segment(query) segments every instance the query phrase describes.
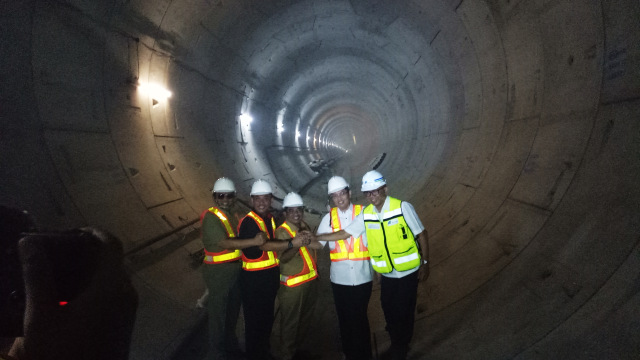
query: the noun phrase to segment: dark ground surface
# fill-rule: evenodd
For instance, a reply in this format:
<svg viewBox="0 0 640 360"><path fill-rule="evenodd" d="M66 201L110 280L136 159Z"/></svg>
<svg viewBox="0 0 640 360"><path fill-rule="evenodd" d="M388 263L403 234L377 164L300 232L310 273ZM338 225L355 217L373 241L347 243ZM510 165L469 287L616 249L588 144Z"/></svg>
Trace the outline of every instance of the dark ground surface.
<svg viewBox="0 0 640 360"><path fill-rule="evenodd" d="M330 264L328 251L327 247L318 253L319 284L317 301L315 311L315 322L312 326L311 333L300 352L300 359L311 360L339 360L343 358L340 340L337 317L333 301L333 296L330 284L329 271ZM207 337L207 312L203 310L201 319L186 340L173 356L174 360L198 360L205 359L208 344ZM372 332L372 340L374 359L380 359L379 353L388 347L388 337L384 329L384 322L379 299L379 285L374 285L369 307L369 319ZM276 317L271 337L272 353L277 360L279 353L279 320L278 305L276 300ZM242 311L237 330L241 348L244 348L244 331ZM236 358L243 359L243 355Z"/></svg>

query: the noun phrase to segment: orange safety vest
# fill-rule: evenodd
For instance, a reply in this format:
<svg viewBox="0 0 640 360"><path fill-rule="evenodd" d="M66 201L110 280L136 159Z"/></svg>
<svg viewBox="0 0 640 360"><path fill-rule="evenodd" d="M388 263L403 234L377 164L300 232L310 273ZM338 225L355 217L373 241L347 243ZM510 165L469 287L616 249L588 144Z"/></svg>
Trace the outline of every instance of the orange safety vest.
<svg viewBox="0 0 640 360"><path fill-rule="evenodd" d="M336 241L334 249L330 253L330 257L331 261L336 262L346 260L368 260L370 259L368 250L362 240L362 235L357 238L351 237L348 241L342 240ZM331 208L331 224L333 232L339 232L342 228L338 214L338 207ZM354 205L352 216L353 220L362 210L362 205Z"/></svg>
<svg viewBox="0 0 640 360"><path fill-rule="evenodd" d="M263 251L261 256L256 259L248 259L243 252L242 257L242 269L249 271L257 271L279 266L279 261L275 252L271 251ZM261 231L266 233L270 240L272 237L267 230L266 225L263 219L253 211L251 211L241 220L240 224L248 217L252 218L256 223ZM272 229L276 228L274 219L271 217Z"/></svg>
<svg viewBox="0 0 640 360"><path fill-rule="evenodd" d="M302 257L304 261L304 265L302 271L295 275L280 275L280 282L284 285L290 287L295 287L312 280L317 278L316 263L312 256L310 256L308 249L305 247L300 247L299 252ZM293 231L285 221L279 228L285 229L290 235L293 239L296 235L296 232Z"/></svg>
<svg viewBox="0 0 640 360"><path fill-rule="evenodd" d="M230 262L238 260L241 258L241 250L224 250L220 252L211 252L204 248L205 254L203 263L208 264L216 264ZM227 217L221 210L216 207L212 207L202 213L200 218L201 222L202 222L207 212L210 212L217 216L224 226L225 229L229 238L235 238L236 236L232 227Z"/></svg>

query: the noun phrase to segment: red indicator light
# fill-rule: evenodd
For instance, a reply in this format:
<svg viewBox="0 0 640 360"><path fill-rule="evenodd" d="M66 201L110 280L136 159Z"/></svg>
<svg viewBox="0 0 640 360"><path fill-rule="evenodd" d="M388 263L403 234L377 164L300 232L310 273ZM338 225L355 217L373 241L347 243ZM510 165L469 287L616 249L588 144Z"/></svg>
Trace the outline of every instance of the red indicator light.
<svg viewBox="0 0 640 360"><path fill-rule="evenodd" d="M60 301L59 304L59 306L64 306L68 304L68 302L66 301Z"/></svg>

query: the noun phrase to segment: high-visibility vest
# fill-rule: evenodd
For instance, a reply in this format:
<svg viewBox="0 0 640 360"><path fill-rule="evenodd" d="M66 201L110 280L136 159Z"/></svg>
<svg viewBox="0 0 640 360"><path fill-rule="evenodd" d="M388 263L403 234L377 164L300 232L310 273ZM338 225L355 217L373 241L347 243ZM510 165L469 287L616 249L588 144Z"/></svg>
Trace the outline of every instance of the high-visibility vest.
<svg viewBox="0 0 640 360"><path fill-rule="evenodd" d="M330 251L330 257L331 261L336 262L346 260L370 260L369 252L362 240L362 236L355 238L353 236L347 241L343 240L335 241L334 249ZM338 207L331 208L331 224L333 232L336 232L342 229L342 227L338 213ZM352 216L352 220L362 211L362 205L354 205Z"/></svg>
<svg viewBox="0 0 640 360"><path fill-rule="evenodd" d="M373 269L380 273L388 273L395 269L399 271L406 271L414 268L420 265L420 254L413 234L407 224L402 213L401 205L401 201L390 196L390 206L389 211L384 212L382 221L379 220L377 215L374 210L373 205L368 205L364 210L364 219L368 243L370 259Z"/></svg>
<svg viewBox="0 0 640 360"><path fill-rule="evenodd" d="M317 278L317 269L315 261L312 256L310 256L308 249L305 247L300 247L299 252L303 260L303 267L302 271L297 274L293 275L280 275L280 282L284 285L290 287L294 287L310 281ZM295 233L285 221L279 228L282 228L288 232L293 239L296 235L296 231Z"/></svg>
<svg viewBox="0 0 640 360"><path fill-rule="evenodd" d="M271 251L263 251L261 256L256 259L248 259L243 252L242 257L242 269L249 271L257 271L279 266L279 261L275 252ZM266 233L269 239L272 239L272 235L268 231L265 223L263 219L253 211L251 211L241 220L240 224L248 217L255 221L261 231ZM271 219L272 229L276 228L273 216Z"/></svg>
<svg viewBox="0 0 640 360"><path fill-rule="evenodd" d="M241 257L241 250L228 250L226 249L220 252L213 252L209 251L205 248L205 255L203 263L208 264L216 264L230 262L239 260ZM212 207L202 213L200 218L201 222L202 222L207 212L210 212L219 218L224 227L229 238L235 238L236 235L230 223L226 214L216 207Z"/></svg>

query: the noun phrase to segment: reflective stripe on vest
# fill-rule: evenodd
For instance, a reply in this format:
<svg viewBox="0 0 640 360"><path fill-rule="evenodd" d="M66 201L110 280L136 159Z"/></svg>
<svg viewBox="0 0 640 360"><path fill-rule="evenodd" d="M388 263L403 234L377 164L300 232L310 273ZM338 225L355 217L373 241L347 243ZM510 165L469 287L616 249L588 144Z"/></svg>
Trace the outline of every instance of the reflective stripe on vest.
<svg viewBox="0 0 640 360"><path fill-rule="evenodd" d="M371 264L375 271L382 273L388 273L395 269L399 271L405 271L410 270L420 265L420 256L414 236L407 224L402 213L401 205L401 201L390 196L390 210L383 213L383 220L380 221L372 205L366 207L363 214L367 236Z"/></svg>
<svg viewBox="0 0 640 360"><path fill-rule="evenodd" d="M302 284L317 278L316 264L314 260L310 255L306 247L300 247L299 252L303 260L303 268L301 272L295 275L280 275L280 282L284 285L289 287L293 287L298 286ZM293 231L285 221L279 228L282 228L287 231L292 238L296 237L296 232Z"/></svg>
<svg viewBox="0 0 640 360"><path fill-rule="evenodd" d="M208 264L214 264L230 262L238 260L241 258L241 250L224 250L220 252L210 252L205 247L205 255L203 263ZM221 222L223 224L229 238L235 238L236 236L230 223L227 217L221 210L216 207L212 207L205 211L201 215L201 222L202 222L207 212L209 212L217 216Z"/></svg>
<svg viewBox="0 0 640 360"><path fill-rule="evenodd" d="M279 261L274 251L263 251L261 256L256 259L250 259L245 256L243 252L242 257L242 269L249 271L257 271L279 266ZM252 210L250 213L246 215L240 223L240 225L245 218L249 217L255 221L261 231L266 233L269 239L273 239L271 235L267 230L266 225L263 219ZM275 222L272 216L271 220L272 228L275 232Z"/></svg>
<svg viewBox="0 0 640 360"><path fill-rule="evenodd" d="M334 248L330 253L330 260L336 262L346 260L369 260L369 253L367 248L362 241L362 235L355 239L352 235L349 240L340 240L335 242ZM336 232L342 229L342 228L338 214L338 207L331 208L331 224L333 232ZM352 216L352 220L362 211L362 205L354 205Z"/></svg>

